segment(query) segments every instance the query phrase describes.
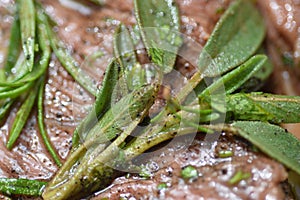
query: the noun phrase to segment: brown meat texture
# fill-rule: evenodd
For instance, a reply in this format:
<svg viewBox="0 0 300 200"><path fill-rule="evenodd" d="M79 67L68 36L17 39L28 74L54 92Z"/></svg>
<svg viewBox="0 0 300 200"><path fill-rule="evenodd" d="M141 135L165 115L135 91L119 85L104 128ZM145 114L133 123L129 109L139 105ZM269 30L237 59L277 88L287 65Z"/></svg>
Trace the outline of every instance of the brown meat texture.
<svg viewBox="0 0 300 200"><path fill-rule="evenodd" d="M213 199L264 199L268 197L276 199L285 199L285 194L281 184L287 179L287 173L282 165L260 153L253 151L251 145L240 139L229 135L222 135L218 141L212 142L203 141L203 138L197 138L189 148L176 150L176 147L171 147L164 152L160 152L150 157L144 157L150 161L146 161L141 158L136 161L147 165L155 165L152 178L145 180L137 176L133 176L129 178L121 177L115 180L109 188L94 198L99 199L106 196L116 200L122 197L133 197L137 199L185 199ZM83 71L87 73L101 85L105 68L113 56L112 44L114 31L120 22L132 27L136 22L134 15L132 0L122 0L106 1L105 6L101 7L89 3L81 4L75 1L65 0L40 0L46 11L57 24L56 30L61 40L67 45L68 49L81 66ZM71 145L71 139L74 129L87 113L94 99L83 89L79 86L60 64L53 54L49 66L44 100L45 116L45 124L51 141L63 161L67 158ZM12 151L8 151L5 146L13 118L21 102L17 102L0 130L1 141L0 146L0 177L26 178L44 180L50 180L58 169L46 149L44 145L36 124L36 111L32 113L26 126ZM193 39L200 47L205 44L217 21L230 2L229 0L177 0L181 18L181 31L184 35ZM13 8L14 2L9 0L0 0L0 66L3 67L9 35L9 28L13 20ZM290 35L289 30L282 28L284 23L272 27L279 33L276 37L281 38L286 48L290 51L295 51L293 41L297 36L295 27ZM180 178L181 167L193 164L201 175L197 180L189 181ZM192 64L185 59L177 59L176 69L188 77L194 72ZM240 182L235 185L231 185L227 182L239 170L251 173L251 178ZM216 152L219 148L230 149L235 153L232 158L221 159L216 157ZM272 1L257 1L262 11L267 13L273 11L268 7ZM89 58L97 52L102 52L104 56L92 61L93 65L88 64ZM157 185L165 181L169 187L165 190L158 191ZM159 107L163 104L163 100L157 100L155 106ZM142 47L137 53L142 57L145 53ZM294 19L300 12L297 6ZM271 27L275 22L271 20L267 24ZM268 40L273 40L272 36L268 33ZM188 44L184 50L193 48Z"/></svg>

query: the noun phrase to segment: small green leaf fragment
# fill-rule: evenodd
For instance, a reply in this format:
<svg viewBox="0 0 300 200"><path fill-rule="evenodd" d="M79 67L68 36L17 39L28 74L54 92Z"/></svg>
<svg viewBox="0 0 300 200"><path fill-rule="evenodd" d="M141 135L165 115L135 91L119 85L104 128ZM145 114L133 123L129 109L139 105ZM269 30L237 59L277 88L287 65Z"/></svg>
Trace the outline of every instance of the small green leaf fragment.
<svg viewBox="0 0 300 200"><path fill-rule="evenodd" d="M139 176L143 178L148 179L152 177L152 173L144 166L143 167L142 165L141 170L139 174Z"/></svg>
<svg viewBox="0 0 300 200"><path fill-rule="evenodd" d="M166 183L160 183L159 185L158 183L157 189L159 190L163 190L167 188L168 187Z"/></svg>
<svg viewBox="0 0 300 200"><path fill-rule="evenodd" d="M221 158L226 158L234 156L233 155L233 151L229 150L222 150L218 152L218 157Z"/></svg>
<svg viewBox="0 0 300 200"><path fill-rule="evenodd" d="M234 174L234 176L227 182L232 185L239 183L241 180L245 180L251 177L251 173L247 172L244 172L240 170L238 171Z"/></svg>
<svg viewBox="0 0 300 200"><path fill-rule="evenodd" d="M198 176L198 172L196 168L190 165L189 165L185 167L181 170L181 177L185 179L190 179L197 178Z"/></svg>

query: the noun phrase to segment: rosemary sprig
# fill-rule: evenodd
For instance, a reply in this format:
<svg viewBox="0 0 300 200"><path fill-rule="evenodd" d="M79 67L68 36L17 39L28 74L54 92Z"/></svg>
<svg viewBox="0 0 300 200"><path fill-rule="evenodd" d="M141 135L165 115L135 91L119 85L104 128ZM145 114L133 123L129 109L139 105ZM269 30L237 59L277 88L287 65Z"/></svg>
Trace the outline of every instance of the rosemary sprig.
<svg viewBox="0 0 300 200"><path fill-rule="evenodd" d="M56 56L60 58L67 56L68 59L61 59L65 67L78 82L84 86L94 95L96 94L96 88L90 78L79 75L80 70L73 65L74 59L67 54L65 49L57 46L60 42L53 33L48 21L49 19L44 12L41 5L32 0L28 0L22 1L20 0L16 2L17 10L14 22L11 29L11 34L9 47L5 65L5 70L1 72L0 87L0 99L4 99L0 112L0 117L3 118L15 100L25 95L28 97L19 110L10 131L10 136L7 144L7 148L11 149L21 132L34 105L34 101L37 94L38 80L40 77L44 76L47 70L52 50L58 55ZM43 90L39 89L39 98L38 113L39 127L46 146L58 166L62 165L59 158L54 150L47 137L43 123L43 108L41 103ZM105 96L101 94L101 99ZM105 107L107 104L100 106ZM51 49L50 44L53 45Z"/></svg>
<svg viewBox="0 0 300 200"><path fill-rule="evenodd" d="M25 56L26 62L25 60L25 65L28 71L32 71L34 63L35 47L35 33L36 25L35 14L36 14L35 10L34 1L32 0L18 0L17 5L18 11L20 18L20 28L21 32L22 46Z"/></svg>
<svg viewBox="0 0 300 200"><path fill-rule="evenodd" d="M286 122L300 122L300 115L295 111L290 113L290 118L285 121L284 113L292 108L298 108L300 103L297 97L267 95L260 93L234 93L260 72L265 65L266 55L253 55L261 44L265 31L258 13L250 1L244 0L237 0L231 6L219 22L200 57L199 65L200 69L188 82L177 95L177 99L170 98L165 108L144 128L136 129L138 125L146 116L157 94L158 85L145 85L144 81L139 77L137 85L130 85L129 90L121 93L123 94L114 106L110 107L110 103L113 97L106 94L112 91L120 77L125 77L125 83L135 81L133 76L127 76L134 71L134 66L140 66L136 58L128 31L125 26L120 26L116 33L124 33L116 36L114 45L116 57L108 67L101 90L97 92L89 78L80 76L74 60L55 36L43 12L38 8L43 17L39 24L43 24L50 40L52 49L69 73L91 93L97 97L92 109L87 118L77 127L73 138L74 148L68 159L46 187L43 193L43 199L73 199L85 197L91 193L105 187L115 177L119 175L118 168L124 166L134 158L154 146L179 135L191 134L196 131L210 133L224 130L240 135L254 144L264 152L299 173L300 166L298 153L300 149L300 142L280 127L270 124L264 121L275 123ZM142 37L149 55L156 64L163 68L163 73L170 72L177 56L161 50L172 42L172 50L175 54L181 44L181 39L169 32L171 28L179 29L177 6L170 1L147 1L146 6L142 7L142 1L135 0L135 7ZM152 15L147 19L147 12L152 8L157 8L158 4L163 6L159 7L168 16L161 21ZM39 89L39 120L43 129L42 108L43 85ZM204 85L203 78L221 76L209 86ZM189 94L195 89L199 99L187 101ZM144 30L149 25L156 27L154 37ZM229 113L224 124L216 124L219 118ZM18 85L12 89L5 87L0 89L0 93L13 91ZM8 182L0 182L0 187L9 187ZM208 60L208 54L213 59L214 67ZM30 190L27 194L40 194L40 190L34 193ZM138 72L143 75L143 69L138 67ZM132 137L133 132L141 137ZM175 27L165 27L166 23ZM39 45L42 50L42 40ZM28 84L34 81L24 81ZM44 183L35 187L40 188ZM164 29L158 30L161 25ZM232 122L236 120L246 120Z"/></svg>

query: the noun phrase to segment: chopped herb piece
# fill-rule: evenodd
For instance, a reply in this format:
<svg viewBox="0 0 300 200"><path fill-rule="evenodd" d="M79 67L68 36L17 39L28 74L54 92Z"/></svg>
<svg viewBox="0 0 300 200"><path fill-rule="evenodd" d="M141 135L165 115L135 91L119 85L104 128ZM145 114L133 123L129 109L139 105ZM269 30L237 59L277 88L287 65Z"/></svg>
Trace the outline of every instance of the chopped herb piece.
<svg viewBox="0 0 300 200"><path fill-rule="evenodd" d="M158 184L157 188L158 190L162 190L167 188L167 184L165 183L162 183Z"/></svg>
<svg viewBox="0 0 300 200"><path fill-rule="evenodd" d="M181 171L181 177L185 179L197 178L198 176L198 172L196 168L194 167L189 165L189 166L184 167Z"/></svg>
<svg viewBox="0 0 300 200"><path fill-rule="evenodd" d="M251 173L247 172L244 172L240 170L237 172L236 172L234 176L230 179L228 183L232 185L239 183L241 180L245 180L251 177Z"/></svg>
<svg viewBox="0 0 300 200"><path fill-rule="evenodd" d="M233 155L233 151L229 150L222 150L218 152L218 157L221 158L226 158L234 156Z"/></svg>
<svg viewBox="0 0 300 200"><path fill-rule="evenodd" d="M152 175L150 171L145 167L142 167L141 169L141 173L140 171L139 176L144 178L149 179Z"/></svg>

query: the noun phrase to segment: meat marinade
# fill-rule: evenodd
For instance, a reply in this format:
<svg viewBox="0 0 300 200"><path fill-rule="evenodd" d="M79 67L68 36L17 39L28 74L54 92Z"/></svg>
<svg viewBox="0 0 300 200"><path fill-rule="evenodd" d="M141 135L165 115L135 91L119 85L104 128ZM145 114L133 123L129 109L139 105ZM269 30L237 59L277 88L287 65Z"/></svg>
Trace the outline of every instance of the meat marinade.
<svg viewBox="0 0 300 200"><path fill-rule="evenodd" d="M288 174L285 168L279 163L258 152L247 141L225 133L216 142L205 141L199 136L188 149L176 149L181 144L179 140L165 152L156 152L156 156L139 158L135 162L142 163L153 171L154 178L146 179L136 176L116 178L110 188L92 198L96 199L109 198L113 199L133 197L137 199L161 198L180 199L217 198L221 199L225 198L229 199L240 198L263 199L267 196L276 199L289 199L289 189L286 182ZM135 24L136 20L133 13L133 2L129 0L122 0L108 1L101 8L92 4L77 6L67 1L57 2L59 1L42 0L41 2L46 11L57 24L57 32L59 36L67 45L74 58L80 63L85 63L85 59L91 56L91 52L101 52L105 55L94 61L94 66L90 67L83 66L89 75L96 79L101 80L109 59L113 57L113 34L119 22L131 26ZM50 138L60 157L65 160L71 148L72 134L76 126L84 117L88 111L89 105L93 102L93 98L72 79L60 64L53 54L49 65L48 78L46 83L44 104L45 110L45 123ZM58 169L45 147L38 132L36 115L36 111L33 111L15 146L11 152L4 147L8 137L8 130L11 125L17 109L20 105L16 103L0 131L2 142L0 143L1 157L0 169L2 177L38 179L49 181ZM288 73L281 67L287 63L277 62L279 57L290 55L298 55L300 35L299 31L300 7L298 0L292 0L284 5L279 1L274 1L282 11L282 15L286 23L278 24L276 20L278 10L270 7L271 1L258 1L259 8L266 17L268 30L267 45L276 67L281 69L282 73ZM205 44L219 18L229 5L231 1L193 1L176 1L179 7L181 23L181 31L184 35L189 36L201 45ZM13 12L13 1L0 0L0 31L0 55L5 56ZM179 178L181 169L188 165L192 165L202 173L198 179L193 182L184 182ZM238 186L228 184L229 179L240 170L244 172L252 172L252 179L248 179ZM176 69L189 77L194 73L194 67L184 59L178 59L176 63ZM291 83L293 92L280 84L271 89L276 92L292 94L299 94L295 85ZM230 158L223 158L219 156L219 152L230 148L234 155ZM284 28L289 19L294 24L291 29ZM144 50L140 50L139 59L146 59ZM173 186L169 188L159 187L164 182ZM157 100L155 105L159 107L165 103L161 100ZM272 52L273 46L280 47L280 52ZM283 81L278 74L274 74L275 80ZM290 74L291 80L296 82L294 75ZM295 56L295 66L300 58ZM292 20L286 16L292 13Z"/></svg>

